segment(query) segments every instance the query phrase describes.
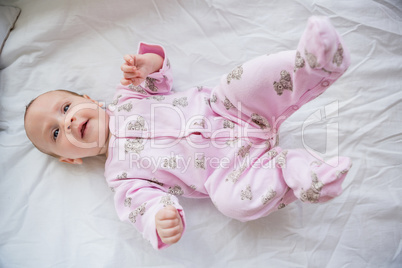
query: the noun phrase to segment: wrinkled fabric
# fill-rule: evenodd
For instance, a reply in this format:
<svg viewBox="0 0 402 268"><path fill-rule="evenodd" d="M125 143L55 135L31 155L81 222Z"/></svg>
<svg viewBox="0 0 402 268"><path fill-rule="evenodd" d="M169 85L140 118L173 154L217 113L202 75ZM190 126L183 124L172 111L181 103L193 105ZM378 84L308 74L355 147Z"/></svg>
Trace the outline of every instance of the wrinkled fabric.
<svg viewBox="0 0 402 268"><path fill-rule="evenodd" d="M344 73L350 64L349 52L327 18L311 17L296 50L261 56L234 68L232 72L223 76L219 85L213 88L201 86L177 93L172 92L172 76L169 61L162 46L141 43L138 53L156 53L164 58L163 67L159 72L151 74L140 86L118 86L114 100L108 107L111 134L108 158L105 167L105 176L109 185L115 193L115 207L121 220L131 222L157 250L167 247L157 235L155 225L155 214L165 206L172 205L177 208L186 227L184 212L177 197L205 198L209 196L219 211L230 217L242 221L254 220L282 208L298 199L304 202L313 203L328 201L342 193L341 185L352 163L346 156L324 161L304 150L282 149L277 138L280 125L304 104L320 95Z"/></svg>

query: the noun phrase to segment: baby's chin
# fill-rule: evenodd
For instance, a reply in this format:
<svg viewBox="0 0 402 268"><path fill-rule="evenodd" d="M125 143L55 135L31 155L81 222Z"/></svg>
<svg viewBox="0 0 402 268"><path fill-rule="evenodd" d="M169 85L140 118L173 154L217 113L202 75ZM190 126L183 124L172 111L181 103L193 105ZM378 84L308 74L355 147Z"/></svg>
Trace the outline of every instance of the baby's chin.
<svg viewBox="0 0 402 268"><path fill-rule="evenodd" d="M64 154L59 158L80 159L95 157L100 155L104 155L105 153L103 149L104 148L100 148L96 147L98 148L87 149L89 150L83 151L82 150L79 152L72 152Z"/></svg>
<svg viewBox="0 0 402 268"><path fill-rule="evenodd" d="M107 153L109 138L107 134L110 132L106 132L106 136L102 136L99 140L87 143L83 142L74 145L69 149L71 150L65 150L61 153L61 157L66 158L74 159L79 158L83 158L94 157L100 155L104 155Z"/></svg>

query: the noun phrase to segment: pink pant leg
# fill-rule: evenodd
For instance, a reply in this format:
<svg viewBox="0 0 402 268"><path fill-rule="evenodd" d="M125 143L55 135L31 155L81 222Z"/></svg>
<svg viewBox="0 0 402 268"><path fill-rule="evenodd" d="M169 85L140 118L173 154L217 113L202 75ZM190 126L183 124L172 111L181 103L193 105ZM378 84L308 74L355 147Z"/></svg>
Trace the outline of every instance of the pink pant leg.
<svg viewBox="0 0 402 268"><path fill-rule="evenodd" d="M243 157L238 156L231 169L225 169L213 174L206 182L205 186L213 202L220 211L227 216L242 221L247 221L264 217L275 211L284 207L298 199L307 203L325 202L341 194L342 190L341 185L351 165L350 158L340 157L339 162L335 167L328 163L322 162L304 150L283 150L277 146L267 152L263 152L256 148L252 148L247 156ZM249 163L244 166L240 163Z"/></svg>
<svg viewBox="0 0 402 268"><path fill-rule="evenodd" d="M313 18L309 20L308 25L299 43L297 50L259 57L236 68L230 73L222 78L220 85L213 90L211 98L211 105L215 112L235 122L240 114L244 122L248 122L256 128L264 129L268 132L276 132L282 122L302 105L320 95L345 72L350 63L350 57L338 34L327 18ZM221 212L230 217L243 221L259 218L287 205L298 198L302 201L312 203L328 201L341 193L341 185L351 165L349 158L340 157L338 163L325 163L303 150L286 150L276 147L268 151L258 148L251 147L246 157L250 157L251 161L246 161L247 165L238 165L245 156L240 150L234 157L236 162L230 169L218 170L211 175L205 186L213 201Z"/></svg>
<svg viewBox="0 0 402 268"><path fill-rule="evenodd" d="M261 56L235 68L232 72L222 77L220 84L212 91L212 99L219 100L211 103L212 109L235 122L241 110L242 120L251 122L254 126L265 128L264 122L268 122L270 127L277 130L283 121L304 104L321 94L345 72L350 63L350 56L340 37L327 18L311 17L306 29L300 40L296 51L289 51L268 55Z"/></svg>

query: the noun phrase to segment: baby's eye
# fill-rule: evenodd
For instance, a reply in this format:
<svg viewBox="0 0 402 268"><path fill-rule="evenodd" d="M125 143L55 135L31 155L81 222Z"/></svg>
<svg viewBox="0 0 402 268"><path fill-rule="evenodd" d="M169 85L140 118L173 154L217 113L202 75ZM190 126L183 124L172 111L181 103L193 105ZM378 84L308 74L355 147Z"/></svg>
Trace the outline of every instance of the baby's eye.
<svg viewBox="0 0 402 268"><path fill-rule="evenodd" d="M65 114L69 108L70 105L66 105L66 107L65 105L63 109L64 111Z"/></svg>
<svg viewBox="0 0 402 268"><path fill-rule="evenodd" d="M53 133L53 138L56 140L58 136L59 132L59 129L56 129Z"/></svg>

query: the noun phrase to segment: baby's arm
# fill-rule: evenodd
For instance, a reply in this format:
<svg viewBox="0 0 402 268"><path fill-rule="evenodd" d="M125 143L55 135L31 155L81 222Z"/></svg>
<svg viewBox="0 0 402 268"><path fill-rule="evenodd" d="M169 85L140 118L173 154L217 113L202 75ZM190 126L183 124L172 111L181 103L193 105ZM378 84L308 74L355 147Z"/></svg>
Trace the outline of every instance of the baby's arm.
<svg viewBox="0 0 402 268"><path fill-rule="evenodd" d="M117 91L122 90L127 90L135 92L136 98L148 97L151 93L152 95L161 94L170 94L173 84L173 79L169 61L166 56L165 50L162 46L144 43L140 43L139 45L137 54L132 54L124 56L124 62L121 66L121 70L123 71L123 79L121 79L121 84L117 87ZM117 92L116 92L116 94L122 94Z"/></svg>
<svg viewBox="0 0 402 268"><path fill-rule="evenodd" d="M146 180L132 178L128 175L122 179L118 176L116 177L114 172L107 174L109 186L113 188L114 192L114 198L116 210L119 217L122 221L126 221L132 224L155 249L163 249L179 241L182 235L185 231L186 223L185 214L176 196L166 193L164 187Z"/></svg>
<svg viewBox="0 0 402 268"><path fill-rule="evenodd" d="M155 217L155 222L157 231L159 236L163 243L170 245L178 242L182 236L183 230L183 225L181 217L179 213L175 207L171 206L168 206L160 210L159 210Z"/></svg>
<svg viewBox="0 0 402 268"><path fill-rule="evenodd" d="M159 55L154 53L148 53L144 54L131 55L129 54L124 56L125 62L121 65L121 69L123 73L124 78L121 79L121 84L126 86L132 84L136 86L140 85L148 76L148 75L158 71L162 68L164 59Z"/></svg>

